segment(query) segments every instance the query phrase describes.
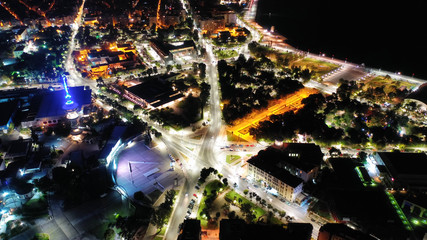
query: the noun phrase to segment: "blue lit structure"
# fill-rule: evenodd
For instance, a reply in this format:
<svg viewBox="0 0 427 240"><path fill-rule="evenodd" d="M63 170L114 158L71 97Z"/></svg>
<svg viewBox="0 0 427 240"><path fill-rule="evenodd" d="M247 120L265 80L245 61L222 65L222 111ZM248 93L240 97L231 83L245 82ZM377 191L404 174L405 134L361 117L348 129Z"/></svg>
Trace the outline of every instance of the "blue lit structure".
<svg viewBox="0 0 427 240"><path fill-rule="evenodd" d="M74 111L77 108L78 104L73 101L70 93L68 87L67 79L65 75L61 75L61 76L63 83L65 94L65 103L63 107L63 109L69 112L70 112Z"/></svg>
<svg viewBox="0 0 427 240"><path fill-rule="evenodd" d="M67 83L67 79L65 75L62 75L63 82L64 88L66 95L65 94L66 103L64 104L68 105L72 105L74 103L71 99L71 94L70 96Z"/></svg>

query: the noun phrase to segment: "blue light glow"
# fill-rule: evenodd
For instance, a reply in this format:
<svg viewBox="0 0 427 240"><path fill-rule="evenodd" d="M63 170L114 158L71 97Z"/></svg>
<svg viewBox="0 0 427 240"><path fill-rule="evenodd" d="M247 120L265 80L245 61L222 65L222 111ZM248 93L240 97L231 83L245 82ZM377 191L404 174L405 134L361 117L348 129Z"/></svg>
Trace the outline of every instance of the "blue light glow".
<svg viewBox="0 0 427 240"><path fill-rule="evenodd" d="M62 77L65 93L66 91L65 99L67 100L65 104L68 105L72 105L74 102L70 99L72 98L70 94L69 93L67 82L67 79L65 75L62 75Z"/></svg>

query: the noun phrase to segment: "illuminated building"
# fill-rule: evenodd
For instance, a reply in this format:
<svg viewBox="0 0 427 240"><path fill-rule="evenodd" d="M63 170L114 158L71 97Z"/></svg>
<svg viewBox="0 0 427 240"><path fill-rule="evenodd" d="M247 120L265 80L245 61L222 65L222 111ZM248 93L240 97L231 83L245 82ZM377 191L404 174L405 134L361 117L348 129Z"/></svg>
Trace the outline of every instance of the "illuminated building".
<svg viewBox="0 0 427 240"><path fill-rule="evenodd" d="M112 74L113 71L123 70L128 68L132 69L139 64L135 47L131 43L117 44L113 43L102 49L94 49L86 50L86 49L74 52L74 55L77 63L78 69L82 72L86 73L93 79L107 75Z"/></svg>
<svg viewBox="0 0 427 240"><path fill-rule="evenodd" d="M134 103L139 105L144 108L155 109L163 108L169 106L178 101L181 101L184 97L184 95L178 91L175 90L166 83L167 76L156 76L152 77L144 78L144 82L125 89L124 92L123 97ZM109 87L120 95L120 91L113 86Z"/></svg>
<svg viewBox="0 0 427 240"><path fill-rule="evenodd" d="M80 112L82 108L91 105L91 90L81 86L77 87L68 87L68 94L76 100L75 104L66 104L67 100L63 97L67 95L65 90L52 91L38 90L41 92L30 99L29 105L30 105L27 111L25 111L25 115L21 123L22 127L46 127L55 125L61 122L66 117L72 108L76 113Z"/></svg>
<svg viewBox="0 0 427 240"><path fill-rule="evenodd" d="M98 160L101 164L108 166L115 158L121 149L125 144L123 138L124 135L127 129L127 126L116 126L110 136L110 137L100 153Z"/></svg>
<svg viewBox="0 0 427 240"><path fill-rule="evenodd" d="M248 176L252 177L253 179L261 181L266 187L276 191L280 195L289 201L295 201L297 196L302 190L303 183L311 180L316 177L323 155L319 147L314 144L288 143L284 143L283 146L273 146L259 152L258 154L247 161L248 165Z"/></svg>
<svg viewBox="0 0 427 240"><path fill-rule="evenodd" d="M157 39L151 39L150 41L150 45L162 59L166 63L171 63L171 62L180 58L187 57L194 57L196 56L195 45L193 41L191 40L179 42L168 43L161 41Z"/></svg>

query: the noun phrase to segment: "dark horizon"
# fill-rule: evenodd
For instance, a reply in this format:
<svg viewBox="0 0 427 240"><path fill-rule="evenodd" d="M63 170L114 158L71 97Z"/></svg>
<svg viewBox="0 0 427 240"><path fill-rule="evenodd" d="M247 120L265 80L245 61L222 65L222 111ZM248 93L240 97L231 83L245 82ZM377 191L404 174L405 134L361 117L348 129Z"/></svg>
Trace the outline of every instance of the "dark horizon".
<svg viewBox="0 0 427 240"><path fill-rule="evenodd" d="M393 72L402 72L402 74L419 78L427 79L426 60L427 48L425 44L427 33L422 30L425 24L422 18L422 12L426 7L426 2L414 0L406 1L398 4L389 2L385 3L362 1L355 3L343 3L336 0L323 1L321 2L309 0L301 2L287 1L259 0L257 16L257 21L264 26L275 26L276 31L288 38L288 43L297 48L315 53L321 52L344 60L346 58L352 62L360 64L365 63L366 67L377 68Z"/></svg>

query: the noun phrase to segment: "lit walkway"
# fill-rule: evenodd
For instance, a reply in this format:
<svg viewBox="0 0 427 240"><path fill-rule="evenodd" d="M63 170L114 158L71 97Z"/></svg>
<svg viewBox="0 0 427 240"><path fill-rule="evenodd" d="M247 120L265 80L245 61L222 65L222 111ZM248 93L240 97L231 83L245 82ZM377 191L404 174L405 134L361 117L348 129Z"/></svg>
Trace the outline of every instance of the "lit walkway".
<svg viewBox="0 0 427 240"><path fill-rule="evenodd" d="M231 133L247 141L253 141L253 137L249 133L249 129L258 125L258 122L268 120L271 115L276 115L284 113L291 110L295 111L299 109L303 106L301 102L302 100L312 94L318 93L318 91L314 89L308 88L304 88L294 93L289 95L279 100L278 99L278 103L261 112L257 113L255 116L244 119L238 124L227 129Z"/></svg>

